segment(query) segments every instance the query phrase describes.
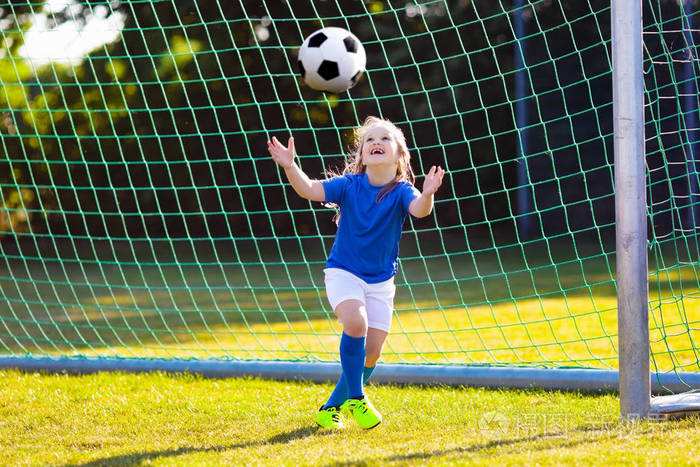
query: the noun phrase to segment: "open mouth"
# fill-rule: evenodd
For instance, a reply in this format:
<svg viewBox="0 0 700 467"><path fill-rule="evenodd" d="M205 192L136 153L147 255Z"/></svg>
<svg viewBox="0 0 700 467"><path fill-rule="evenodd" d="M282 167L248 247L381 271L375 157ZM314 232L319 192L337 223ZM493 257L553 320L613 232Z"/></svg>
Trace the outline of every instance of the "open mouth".
<svg viewBox="0 0 700 467"><path fill-rule="evenodd" d="M376 154L382 155L384 154L384 150L380 148L375 148L370 151L371 156L372 155L378 155Z"/></svg>

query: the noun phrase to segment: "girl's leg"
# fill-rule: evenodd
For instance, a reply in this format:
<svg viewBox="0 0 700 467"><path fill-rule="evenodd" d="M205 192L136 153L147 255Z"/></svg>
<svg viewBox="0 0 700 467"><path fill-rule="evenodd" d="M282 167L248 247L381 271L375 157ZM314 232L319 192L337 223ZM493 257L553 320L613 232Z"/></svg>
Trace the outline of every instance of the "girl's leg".
<svg viewBox="0 0 700 467"><path fill-rule="evenodd" d="M347 384L349 398L360 399L364 397L362 380L365 363L365 347L367 331L367 316L364 303L358 300L353 299L342 302L336 306L335 312L343 328L340 345L340 357L343 374Z"/></svg>
<svg viewBox="0 0 700 467"><path fill-rule="evenodd" d="M366 359L364 373L364 382L366 383L370 376L381 354L382 348L387 337L391 325L393 310L393 302L396 289L392 279L383 283L370 285L365 298L366 307L368 315L368 330L366 342Z"/></svg>
<svg viewBox="0 0 700 467"><path fill-rule="evenodd" d="M365 367L366 359L366 349L363 347L363 356L362 361L363 365L356 369L357 384L362 392L354 392L353 385L350 372L346 370L346 366L343 362L343 371L348 383L348 394L349 398L341 405L341 410L350 414L354 420L361 428L368 429L375 427L382 421L382 416L365 396L362 386L362 381L365 373L368 377L372 370ZM368 330L367 338L372 340L364 340L363 345L369 344L369 348L372 365L376 364L386 333L379 331L379 333L371 332L376 330L373 328ZM341 360L342 358L342 342L341 344ZM343 338L348 337L344 333Z"/></svg>
<svg viewBox="0 0 700 467"><path fill-rule="evenodd" d="M374 368L381 354L382 348L388 334L386 331L374 328L368 328L366 340L366 352L365 369Z"/></svg>
<svg viewBox="0 0 700 467"><path fill-rule="evenodd" d="M388 334L387 332L373 328L368 328L367 333L365 346L366 352L365 365L364 365L362 381L364 387L367 383L372 373L381 354L381 350ZM328 400L324 405L324 407L340 406L349 396L348 386L343 371L341 374L336 386Z"/></svg>

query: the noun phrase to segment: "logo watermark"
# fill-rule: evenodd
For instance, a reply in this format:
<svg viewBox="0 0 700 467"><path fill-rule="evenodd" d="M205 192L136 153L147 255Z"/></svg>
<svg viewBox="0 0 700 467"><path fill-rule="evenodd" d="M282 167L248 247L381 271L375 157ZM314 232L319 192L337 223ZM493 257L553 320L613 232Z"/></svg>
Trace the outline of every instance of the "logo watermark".
<svg viewBox="0 0 700 467"><path fill-rule="evenodd" d="M474 418L477 430L483 434L491 436L552 436L563 435L573 432L604 432L619 431L619 434L629 435L637 432L641 425L637 422L623 422L618 419L612 420L598 414L589 414L584 416L565 413L509 413L505 411L494 410L480 413Z"/></svg>

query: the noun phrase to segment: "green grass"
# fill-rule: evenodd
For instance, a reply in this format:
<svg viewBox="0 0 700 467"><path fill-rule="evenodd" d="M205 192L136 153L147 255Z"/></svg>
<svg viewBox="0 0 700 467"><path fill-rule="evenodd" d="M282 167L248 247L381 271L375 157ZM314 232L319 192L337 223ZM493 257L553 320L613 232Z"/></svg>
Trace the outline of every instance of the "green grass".
<svg viewBox="0 0 700 467"><path fill-rule="evenodd" d="M689 464L700 458L700 420L696 418L670 422L619 423L617 396L533 391L509 391L436 387L369 386L368 393L385 417L385 423L367 433L355 427L339 433L320 432L312 424L313 414L332 388L328 385L241 379L210 380L189 376L106 374L83 376L48 375L1 371L0 376L0 462L4 465L22 464L31 465L61 464L98 465L148 464L169 465L261 464L265 465L354 464L482 464L487 465L589 463L618 465L659 464Z"/></svg>
<svg viewBox="0 0 700 467"><path fill-rule="evenodd" d="M265 266L250 264L244 269L187 263L165 266L41 264L14 262L6 274L0 274L0 316L0 353L13 354L150 357L337 360L337 345L340 329L327 303L323 289L321 265ZM617 312L613 275L614 266L606 255L554 263L544 257L524 257L515 250L495 254L462 255L405 261L398 282L394 323L383 354L383 362L406 363L507 364L615 368L617 364ZM700 327L700 293L697 263L676 264L650 272L650 331L654 370L700 371Z"/></svg>
<svg viewBox="0 0 700 467"><path fill-rule="evenodd" d="M16 257L0 263L0 355L74 355L161 358L217 358L337 361L339 326L326 299L323 282L324 251L316 239L308 247L289 240L284 245L263 241L241 258L225 256L201 253L185 245L167 255L156 255L148 245L134 244L143 257L122 253L95 262L67 258ZM464 237L453 237L446 243L434 236L419 245L407 243L397 281L394 321L381 361L395 363L487 364L560 367L617 368L617 310L614 257L598 244L561 239L465 251ZM700 266L693 246L671 244L653 249L649 270L650 340L653 371L700 371Z"/></svg>
<svg viewBox="0 0 700 467"><path fill-rule="evenodd" d="M385 416L385 424L367 433L353 427L341 433L319 432L312 424L313 414L332 390L329 385L238 379L208 380L187 376L105 374L77 377L0 371L0 464L176 464L180 465L245 464L288 465L364 463L371 464L546 464L577 463L616 464L687 464L700 457L700 421L620 423L617 396L551 392L373 386L367 392ZM218 357L322 360L337 361L339 327L325 301L320 264L250 264L226 267L192 261L167 265L88 264L12 261L0 275L0 354L104 355L130 357ZM518 250L405 260L399 278L394 323L380 362L492 363L613 368L617 365L616 304L612 262L605 254L579 259L518 254ZM699 371L700 311L699 263L678 260L657 263L650 273L650 327L653 370Z"/></svg>

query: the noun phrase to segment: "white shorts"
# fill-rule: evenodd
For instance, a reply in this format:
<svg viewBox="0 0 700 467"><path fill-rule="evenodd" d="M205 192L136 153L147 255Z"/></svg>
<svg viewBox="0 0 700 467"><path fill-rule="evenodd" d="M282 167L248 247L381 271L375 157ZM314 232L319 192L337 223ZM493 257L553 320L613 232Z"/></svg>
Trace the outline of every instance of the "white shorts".
<svg viewBox="0 0 700 467"><path fill-rule="evenodd" d="M396 290L393 277L385 281L374 284L369 284L360 278L349 272L338 268L325 268L324 272L327 297L334 311L338 304L346 300L355 299L364 303L367 314L369 328L373 328L388 332L391 325L393 309L393 302Z"/></svg>

